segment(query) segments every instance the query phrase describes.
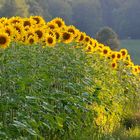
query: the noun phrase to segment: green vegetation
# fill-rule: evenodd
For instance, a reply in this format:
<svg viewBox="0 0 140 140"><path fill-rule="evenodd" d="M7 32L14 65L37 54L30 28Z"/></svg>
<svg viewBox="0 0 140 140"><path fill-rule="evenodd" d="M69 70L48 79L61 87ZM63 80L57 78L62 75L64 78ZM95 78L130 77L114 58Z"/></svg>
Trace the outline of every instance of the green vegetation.
<svg viewBox="0 0 140 140"><path fill-rule="evenodd" d="M97 32L95 37L97 40L99 42L107 46L108 46L113 50L118 50L120 47L120 43L118 37L118 35L113 31L114 30L108 27L104 27L102 28Z"/></svg>
<svg viewBox="0 0 140 140"><path fill-rule="evenodd" d="M118 71L113 70L108 64L108 60L98 56L97 54L92 55L88 55L79 49L72 49L73 43L66 45L60 43L54 48L41 48L41 46L25 46L14 44L7 49L0 52L0 63L1 67L0 76L0 119L0 137L2 140L17 139L23 140L27 139L42 140L46 139L51 140L68 139L75 140L88 139L95 140L107 139L115 136L110 135L120 128L124 121L130 114L137 104L138 96L140 92L139 81L134 75L130 74L129 70L121 66Z"/></svg>

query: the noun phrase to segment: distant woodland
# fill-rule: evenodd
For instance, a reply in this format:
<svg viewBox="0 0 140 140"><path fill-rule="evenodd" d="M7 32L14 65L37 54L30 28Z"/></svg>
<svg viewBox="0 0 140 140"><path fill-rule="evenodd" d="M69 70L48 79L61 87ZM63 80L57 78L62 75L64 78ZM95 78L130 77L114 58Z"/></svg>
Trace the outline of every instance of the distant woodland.
<svg viewBox="0 0 140 140"><path fill-rule="evenodd" d="M114 29L118 34L120 38L124 39L129 38L136 39L140 39L140 3L139 5L140 0L0 0L0 17L6 16L4 17L18 16L27 17L31 15L40 15L44 17L46 21L48 21L55 17L60 17L64 19L67 24L72 24L74 25L82 31L86 32L88 34L94 38L95 34L100 28L104 26L108 26Z"/></svg>

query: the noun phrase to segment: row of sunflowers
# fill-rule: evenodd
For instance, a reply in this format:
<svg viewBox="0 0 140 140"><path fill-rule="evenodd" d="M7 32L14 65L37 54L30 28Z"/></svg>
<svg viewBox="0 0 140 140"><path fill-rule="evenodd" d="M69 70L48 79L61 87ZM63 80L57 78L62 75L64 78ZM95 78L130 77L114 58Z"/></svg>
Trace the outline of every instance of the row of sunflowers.
<svg viewBox="0 0 140 140"><path fill-rule="evenodd" d="M117 69L119 67L120 63L124 66L131 70L134 75L139 75L140 73L140 66L134 64L131 59L126 49L122 49L119 51L115 51L111 50L109 46L106 46L100 43L96 40L87 35L85 32L82 32L72 25L67 26L63 20L63 19L59 18L55 18L48 22L45 21L42 17L38 16L32 16L28 18L15 17L7 18L4 17L0 18L0 47L1 49L5 49L10 46L12 42L25 44L26 45L33 45L38 44L43 47L53 47L57 46L58 43L63 43L68 44L74 42L77 44L73 47L76 48L80 48L90 54L95 53L99 55L104 58L109 59L109 64L113 69Z"/></svg>

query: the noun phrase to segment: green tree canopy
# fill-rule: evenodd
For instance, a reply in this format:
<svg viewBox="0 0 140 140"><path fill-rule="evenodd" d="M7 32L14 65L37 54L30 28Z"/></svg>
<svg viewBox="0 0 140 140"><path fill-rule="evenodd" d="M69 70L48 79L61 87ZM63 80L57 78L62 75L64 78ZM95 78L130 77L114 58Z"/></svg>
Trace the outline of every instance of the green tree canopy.
<svg viewBox="0 0 140 140"><path fill-rule="evenodd" d="M120 43L117 35L111 28L107 27L104 27L100 29L96 34L96 38L97 40L105 45L110 46L112 50L116 50L120 47L119 46Z"/></svg>

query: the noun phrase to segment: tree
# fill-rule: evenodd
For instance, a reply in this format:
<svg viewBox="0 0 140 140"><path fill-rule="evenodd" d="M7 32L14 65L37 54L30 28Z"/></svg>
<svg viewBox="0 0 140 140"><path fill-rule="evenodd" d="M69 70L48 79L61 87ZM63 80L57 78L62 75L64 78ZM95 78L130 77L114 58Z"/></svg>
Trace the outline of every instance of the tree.
<svg viewBox="0 0 140 140"><path fill-rule="evenodd" d="M17 0L8 0L4 1L4 2L0 10L1 17L2 16L9 17L14 16L18 16L27 17L29 15L28 10L28 5L27 5L25 0L19 0L21 1Z"/></svg>
<svg viewBox="0 0 140 140"><path fill-rule="evenodd" d="M54 19L54 17L60 17L64 19L67 24L72 24L73 20L72 22L72 15L73 13L72 8L69 2L65 0L47 0L48 2L48 10Z"/></svg>
<svg viewBox="0 0 140 140"><path fill-rule="evenodd" d="M85 1L86 0L78 0L74 2L73 3L73 18L75 26L76 26L82 31L83 31L92 36L95 35L95 34L99 29L102 25L102 17L100 7L101 9L100 4L101 3L97 0L92 0L94 1L89 0Z"/></svg>
<svg viewBox="0 0 140 140"><path fill-rule="evenodd" d="M119 33L120 37L125 39L126 38L139 39L140 37L140 32L139 28L140 22L140 18L137 18L140 16L140 12L139 8L140 10L139 0L124 0L123 4L117 9L116 10L115 15L114 13L115 19L114 21L115 25L115 30Z"/></svg>
<svg viewBox="0 0 140 140"><path fill-rule="evenodd" d="M108 27L104 27L102 28L97 32L95 37L97 40L98 41L103 44L107 46L111 46L109 47L113 50L117 50L118 49L120 45L120 40L119 42L118 36L113 30L112 28Z"/></svg>

